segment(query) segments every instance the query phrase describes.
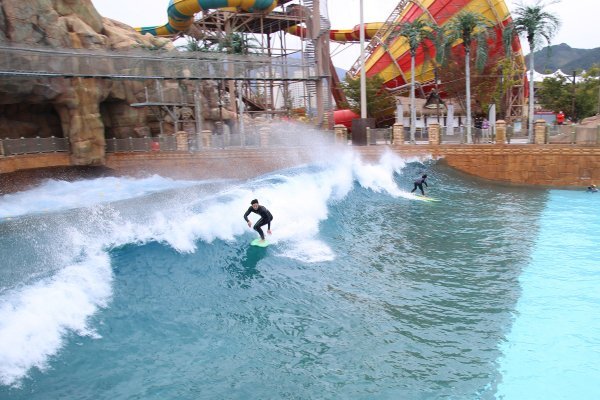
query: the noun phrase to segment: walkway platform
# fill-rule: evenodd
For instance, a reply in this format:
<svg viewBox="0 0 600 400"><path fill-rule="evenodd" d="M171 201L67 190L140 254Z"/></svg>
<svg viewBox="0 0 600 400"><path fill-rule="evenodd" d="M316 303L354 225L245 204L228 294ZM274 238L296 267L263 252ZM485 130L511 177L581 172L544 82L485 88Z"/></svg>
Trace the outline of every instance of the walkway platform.
<svg viewBox="0 0 600 400"><path fill-rule="evenodd" d="M133 50L125 52L99 51L72 49L21 47L0 45L0 77L29 77L33 78L68 77L140 80L155 79L228 80L275 81L315 81L323 77L317 76L316 66L305 63L298 59L252 55L245 56L210 52L168 52Z"/></svg>

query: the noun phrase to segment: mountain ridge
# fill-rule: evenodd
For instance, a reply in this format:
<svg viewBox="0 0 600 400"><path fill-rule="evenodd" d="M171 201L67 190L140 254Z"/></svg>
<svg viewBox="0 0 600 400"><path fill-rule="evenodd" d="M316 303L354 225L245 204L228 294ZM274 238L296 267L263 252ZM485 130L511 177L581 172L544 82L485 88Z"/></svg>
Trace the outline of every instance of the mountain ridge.
<svg viewBox="0 0 600 400"><path fill-rule="evenodd" d="M563 43L556 45L548 46L533 53L535 58L535 71L541 73L554 72L559 69L568 74L576 70L587 70L596 64L600 66L600 47L592 49L585 49L571 48L567 43ZM531 53L525 56L526 66L529 66L529 59Z"/></svg>

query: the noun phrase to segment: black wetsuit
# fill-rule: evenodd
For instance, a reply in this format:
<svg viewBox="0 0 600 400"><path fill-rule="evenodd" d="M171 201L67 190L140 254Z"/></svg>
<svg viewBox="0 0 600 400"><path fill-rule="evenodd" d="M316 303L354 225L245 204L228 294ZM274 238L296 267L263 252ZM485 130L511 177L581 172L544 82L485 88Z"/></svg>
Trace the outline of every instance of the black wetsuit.
<svg viewBox="0 0 600 400"><path fill-rule="evenodd" d="M428 178L420 178L414 181L414 187L411 192L411 193L415 192L417 188L419 188L423 196L425 195L423 187L423 183L426 186L428 186L426 182L426 179Z"/></svg>
<svg viewBox="0 0 600 400"><path fill-rule="evenodd" d="M259 205L256 211L251 205L244 215L244 219L249 223L248 215L252 212L259 214L261 218L256 222L253 228L255 230L259 233L260 237L264 240L265 238L263 230L262 231L261 226L268 224L268 230L270 230L271 222L273 220L273 216L265 206Z"/></svg>

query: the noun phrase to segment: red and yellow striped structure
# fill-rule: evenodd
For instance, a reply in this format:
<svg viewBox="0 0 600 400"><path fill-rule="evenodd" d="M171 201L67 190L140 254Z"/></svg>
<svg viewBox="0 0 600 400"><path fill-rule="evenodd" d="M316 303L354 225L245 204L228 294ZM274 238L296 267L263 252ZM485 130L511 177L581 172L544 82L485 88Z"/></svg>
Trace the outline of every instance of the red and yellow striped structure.
<svg viewBox="0 0 600 400"><path fill-rule="evenodd" d="M444 25L461 11L471 11L482 15L491 22L496 32L496 38L489 42L489 58L492 59L497 56L501 56L505 51L502 41L502 31L511 19L509 10L504 0L410 0L393 23L400 24L404 22L410 22L420 19L431 21L440 26ZM410 82L411 78L411 57L408 41L403 37L397 37L390 40L384 36L380 42L388 43L386 47L380 43L371 52L365 63L366 75L370 77L377 75L383 78L386 87L390 89L398 88ZM417 50L416 59L415 80L421 83L434 82L434 61L435 48L430 42L428 46L422 46ZM516 37L512 44L512 51L523 57L519 41ZM462 40L453 45L453 52L463 52ZM359 70L351 71L358 76Z"/></svg>

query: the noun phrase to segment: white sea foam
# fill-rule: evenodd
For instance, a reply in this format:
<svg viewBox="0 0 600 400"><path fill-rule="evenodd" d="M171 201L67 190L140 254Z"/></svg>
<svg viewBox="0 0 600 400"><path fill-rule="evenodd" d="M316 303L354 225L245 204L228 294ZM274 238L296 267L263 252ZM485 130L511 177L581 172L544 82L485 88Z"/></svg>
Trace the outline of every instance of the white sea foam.
<svg viewBox="0 0 600 400"><path fill-rule="evenodd" d="M330 261L335 258L334 252L319 236L319 224L327 219L330 203L344 198L357 182L364 188L396 197L411 197L410 193L400 190L394 182L394 173L399 173L407 162L392 153L387 153L376 163L366 163L351 151L342 151L323 163L264 176L252 181L227 187L210 194L181 194L181 198L148 198L147 194L163 190L189 187L200 183L175 181L157 176L145 179L119 178L105 178L71 183L50 182L33 190L0 197L0 209L3 216L36 214L40 209L54 210L82 209L65 213L63 218L55 212L49 224L56 238L61 238L64 265L52 267L52 274L32 283L25 279L0 293L0 384L16 386L32 367L46 368L49 357L58 354L67 334L94 335L89 323L90 317L110 302L112 277L108 253L110 249L127 244L157 241L168 245L180 252L194 252L198 241L210 243L217 239L232 242L256 235L241 218L251 199L258 198L274 215L270 240L274 243L273 254L309 263ZM252 221L257 221L257 215L251 214ZM24 221L21 229L29 229ZM50 218L42 215L38 219Z"/></svg>
<svg viewBox="0 0 600 400"><path fill-rule="evenodd" d="M30 190L0 196L0 219L20 216L35 213L59 211L108 203L141 196L170 189L175 189L194 185L198 182L184 181L179 181L155 175L149 178L138 179L127 177L109 177L71 182L59 180L49 180L37 187Z"/></svg>
<svg viewBox="0 0 600 400"><path fill-rule="evenodd" d="M49 357L55 355L62 346L65 335L69 332L74 332L80 335L94 335L87 322L89 318L100 307L106 306L111 294L112 271L107 253L90 254L83 262L66 266L50 279L46 279L14 292L0 299L0 383L7 385L15 385L34 366L44 371Z"/></svg>

